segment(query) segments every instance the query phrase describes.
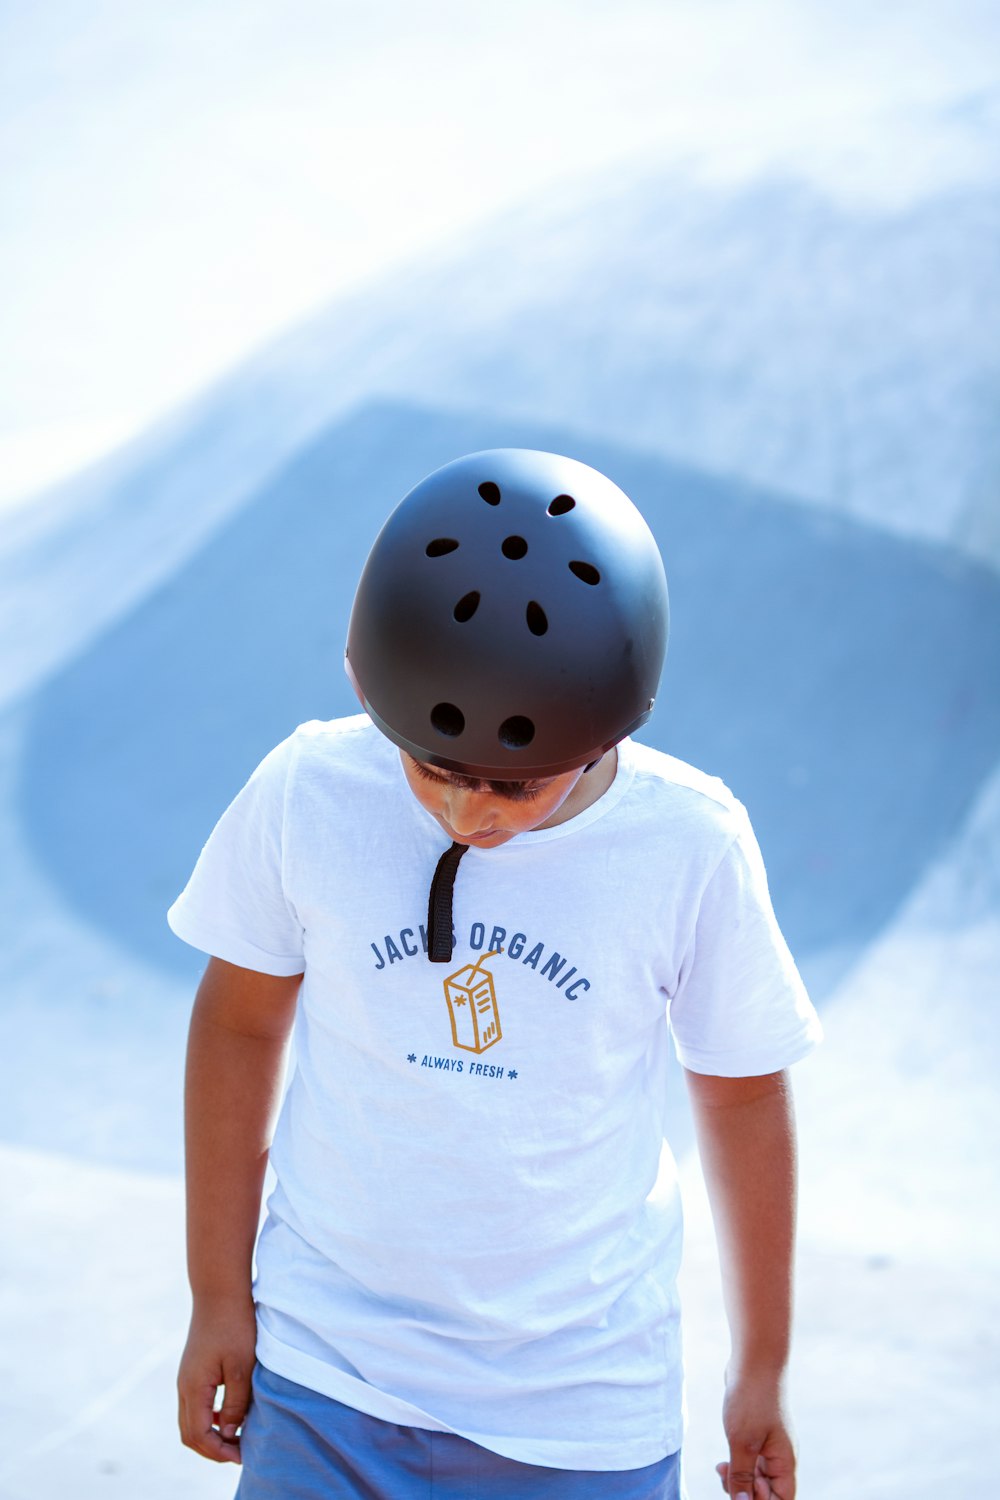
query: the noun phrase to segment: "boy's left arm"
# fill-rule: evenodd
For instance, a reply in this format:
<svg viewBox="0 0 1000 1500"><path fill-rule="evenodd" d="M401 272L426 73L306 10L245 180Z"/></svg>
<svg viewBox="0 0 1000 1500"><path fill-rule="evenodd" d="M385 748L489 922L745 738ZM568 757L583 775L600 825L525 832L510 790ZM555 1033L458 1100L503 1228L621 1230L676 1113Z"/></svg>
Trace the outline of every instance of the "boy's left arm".
<svg viewBox="0 0 1000 1500"><path fill-rule="evenodd" d="M702 1075L685 1070L703 1169L715 1225L732 1350L726 1373L723 1422L730 1449L728 1461L717 1466L726 1494L751 1500L795 1500L795 1452L786 1405L785 1384L791 1333L796 1192L796 1138L791 1092L786 1072L736 1079Z"/></svg>

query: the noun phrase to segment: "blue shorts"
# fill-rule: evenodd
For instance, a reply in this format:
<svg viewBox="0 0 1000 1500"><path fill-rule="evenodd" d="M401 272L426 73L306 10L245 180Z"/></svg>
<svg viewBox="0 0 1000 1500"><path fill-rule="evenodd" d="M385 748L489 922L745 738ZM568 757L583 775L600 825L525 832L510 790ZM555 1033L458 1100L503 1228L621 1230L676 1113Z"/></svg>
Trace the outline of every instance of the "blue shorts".
<svg viewBox="0 0 1000 1500"><path fill-rule="evenodd" d="M626 1471L566 1471L523 1463L497 1455L455 1434L400 1426L371 1417L276 1375L258 1364L254 1372L252 1399L241 1440L243 1467L236 1500L396 1500L612 1500L680 1500L680 1454L674 1454L653 1465Z"/></svg>

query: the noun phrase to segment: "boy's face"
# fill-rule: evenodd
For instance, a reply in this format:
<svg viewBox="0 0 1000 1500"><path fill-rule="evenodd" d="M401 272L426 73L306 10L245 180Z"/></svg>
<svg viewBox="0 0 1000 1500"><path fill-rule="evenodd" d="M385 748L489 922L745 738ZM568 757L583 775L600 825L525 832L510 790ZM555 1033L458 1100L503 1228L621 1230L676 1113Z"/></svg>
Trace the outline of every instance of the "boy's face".
<svg viewBox="0 0 1000 1500"><path fill-rule="evenodd" d="M555 777L508 784L480 781L422 763L400 751L405 777L413 794L453 841L487 849L497 847L523 832L556 825L579 812L594 796L581 794L583 767ZM602 779L596 770L587 777L586 793L597 792Z"/></svg>

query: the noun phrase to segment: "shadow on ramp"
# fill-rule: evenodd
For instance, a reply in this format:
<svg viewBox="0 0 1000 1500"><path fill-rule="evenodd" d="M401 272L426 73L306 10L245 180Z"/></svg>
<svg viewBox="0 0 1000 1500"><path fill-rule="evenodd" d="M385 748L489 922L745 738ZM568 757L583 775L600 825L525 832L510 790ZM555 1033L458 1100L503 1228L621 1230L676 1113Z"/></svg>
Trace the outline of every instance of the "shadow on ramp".
<svg viewBox="0 0 1000 1500"><path fill-rule="evenodd" d="M1000 751L1000 593L994 575L946 550L916 544L631 450L540 426L385 403L366 407L326 432L273 479L163 587L48 683L35 701L22 766L23 814L32 846L79 911L146 959L177 971L189 962L163 920L214 821L262 755L300 721L357 711L341 660L356 579L379 526L403 493L430 469L462 453L505 444L568 452L610 474L638 502L663 549L671 591L674 629L657 711L643 738L724 778L749 807L766 856L777 913L814 992L821 993L880 927L951 835Z"/></svg>

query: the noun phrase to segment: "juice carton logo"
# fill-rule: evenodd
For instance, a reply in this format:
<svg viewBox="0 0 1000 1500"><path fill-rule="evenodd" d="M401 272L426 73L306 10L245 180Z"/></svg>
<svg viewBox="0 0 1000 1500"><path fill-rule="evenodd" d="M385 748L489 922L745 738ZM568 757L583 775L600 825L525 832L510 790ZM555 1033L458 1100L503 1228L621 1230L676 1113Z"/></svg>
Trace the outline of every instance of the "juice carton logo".
<svg viewBox="0 0 1000 1500"><path fill-rule="evenodd" d="M481 968L485 960L497 955L492 952L482 956L475 965L467 965L444 980L444 990L449 1011L454 1047L478 1053L482 1053L501 1039L502 1034L492 973Z"/></svg>

